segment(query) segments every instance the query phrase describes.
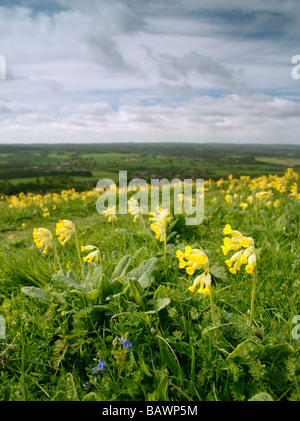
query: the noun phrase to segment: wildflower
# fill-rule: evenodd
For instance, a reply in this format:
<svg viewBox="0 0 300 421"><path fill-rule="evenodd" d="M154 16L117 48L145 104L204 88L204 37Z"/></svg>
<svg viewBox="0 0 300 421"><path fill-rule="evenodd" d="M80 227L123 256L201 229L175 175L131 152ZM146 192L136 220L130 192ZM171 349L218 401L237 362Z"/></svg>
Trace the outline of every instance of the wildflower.
<svg viewBox="0 0 300 421"><path fill-rule="evenodd" d="M83 257L83 260L86 262L90 263L93 261L98 262L99 260L100 251L99 250L96 246L88 245L86 246L81 246L81 251L91 251L87 256Z"/></svg>
<svg viewBox="0 0 300 421"><path fill-rule="evenodd" d="M244 237L239 231L231 229L230 225L226 225L223 231L223 233L229 233L233 236L231 237L225 237L223 241L223 245L221 247L223 251L224 255L226 255L230 251L236 251L240 249L242 247L247 248L253 243L253 239L249 237Z"/></svg>
<svg viewBox="0 0 300 421"><path fill-rule="evenodd" d="M104 360L101 360L97 365L97 366L93 368L93 374L97 374L100 371L106 368L106 362L105 364Z"/></svg>
<svg viewBox="0 0 300 421"><path fill-rule="evenodd" d="M108 222L114 222L112 221L119 219L116 216L116 207L115 205L111 207L108 207L104 212L103 210L104 217L108 217Z"/></svg>
<svg viewBox="0 0 300 421"><path fill-rule="evenodd" d="M45 248L42 252L43 254L47 254L48 249L54 248L53 247L53 239L52 234L48 229L44 228L34 228L33 233L33 238L35 243L38 248Z"/></svg>
<svg viewBox="0 0 300 421"><path fill-rule="evenodd" d="M190 275L193 275L196 269L203 267L207 270L208 268L208 259L206 255L202 250L198 249L193 249L189 246L186 246L184 252L177 250L176 255L176 256L179 260L179 266L181 269L184 268L186 269L186 273Z"/></svg>
<svg viewBox="0 0 300 421"><path fill-rule="evenodd" d="M58 239L60 243L64 246L67 241L71 238L74 233L75 235L75 226L71 221L67 220L59 220L59 221L56 225L56 234L59 235Z"/></svg>
<svg viewBox="0 0 300 421"><path fill-rule="evenodd" d="M150 226L152 230L153 231L154 231L156 235L156 239L167 242L166 241L166 231L167 225L170 221L171 218L168 209L163 209L161 206L155 213L151 212L149 212L150 218L149 216L149 221L153 223Z"/></svg>
<svg viewBox="0 0 300 421"><path fill-rule="evenodd" d="M122 337L120 338L119 339L118 345L119 344L123 344L124 348L128 350L130 350L132 345L132 343Z"/></svg>
<svg viewBox="0 0 300 421"><path fill-rule="evenodd" d="M242 204L241 202L239 206L244 210L248 207L248 204L246 202L242 202Z"/></svg>
<svg viewBox="0 0 300 421"><path fill-rule="evenodd" d="M45 218L50 216L50 214L47 207L43 208L42 209L43 213L43 217Z"/></svg>
<svg viewBox="0 0 300 421"><path fill-rule="evenodd" d="M225 235L230 234L231 234L232 230L231 225L227 224L226 223L224 230L223 228L223 232Z"/></svg>
<svg viewBox="0 0 300 421"><path fill-rule="evenodd" d="M232 274L236 274L240 269L242 265L246 265L245 269L247 273L252 274L255 266L256 266L256 258L254 250L254 241L251 237L247 237L243 236L241 232L231 229L231 227L228 223L223 230L223 234L230 233L233 237L225 237L223 241L222 249L225 256L230 251L235 251L235 252L230 259L225 260L226 265L230 268L229 270Z"/></svg>
<svg viewBox="0 0 300 421"><path fill-rule="evenodd" d="M207 295L210 295L211 277L210 273L207 273L203 272L202 274L196 277L193 283L193 285L188 288L191 292L194 292L196 287L199 285L200 285L200 287L197 292L200 293Z"/></svg>
<svg viewBox="0 0 300 421"><path fill-rule="evenodd" d="M254 253L252 253L249 257L248 259L248 263L245 268L246 272L249 274L253 274L254 267L256 266L256 257Z"/></svg>
<svg viewBox="0 0 300 421"><path fill-rule="evenodd" d="M133 222L136 222L136 220L141 218L140 213L141 215L142 210L139 206L137 199L131 198L130 199L128 202L128 212L134 217Z"/></svg>

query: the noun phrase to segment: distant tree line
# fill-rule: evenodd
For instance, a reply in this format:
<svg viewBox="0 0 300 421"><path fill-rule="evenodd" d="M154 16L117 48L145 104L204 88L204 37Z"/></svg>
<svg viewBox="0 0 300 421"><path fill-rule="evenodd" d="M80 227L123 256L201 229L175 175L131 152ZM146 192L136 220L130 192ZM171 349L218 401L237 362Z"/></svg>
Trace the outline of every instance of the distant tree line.
<svg viewBox="0 0 300 421"><path fill-rule="evenodd" d="M91 171L87 170L71 170L67 171L51 170L40 170L32 168L9 168L5 169L0 169L0 179L3 180L13 179L20 178L27 178L45 176L57 176L62 175L71 176L92 177L93 175Z"/></svg>
<svg viewBox="0 0 300 421"><path fill-rule="evenodd" d="M59 193L63 190L68 190L74 188L78 192L91 190L95 188L98 180L82 181L75 181L71 178L60 178L62 179L49 180L42 182L37 181L35 182L22 182L14 184L10 181L0 181L0 194L9 196L10 195L16 195L22 192L26 194L30 192L38 194L45 194L50 192L54 192Z"/></svg>

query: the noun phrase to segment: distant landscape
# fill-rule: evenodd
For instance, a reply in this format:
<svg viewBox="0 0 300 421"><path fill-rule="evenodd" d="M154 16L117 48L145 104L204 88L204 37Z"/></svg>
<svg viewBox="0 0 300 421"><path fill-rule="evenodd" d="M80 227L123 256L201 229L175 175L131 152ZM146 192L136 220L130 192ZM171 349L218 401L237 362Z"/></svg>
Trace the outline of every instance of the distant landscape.
<svg viewBox="0 0 300 421"><path fill-rule="evenodd" d="M282 176L288 167L292 167L296 172L300 172L300 145L219 144L137 143L114 143L112 144L38 144L0 145L0 193L8 195L31 191L38 193L43 193L71 188L81 191L94 188L99 179L108 178L118 181L119 170L127 171L128 179L141 178L149 182L151 178L166 178L170 180L174 178L200 178L216 180L231 174L235 177L246 174L254 177L264 174L275 173Z"/></svg>

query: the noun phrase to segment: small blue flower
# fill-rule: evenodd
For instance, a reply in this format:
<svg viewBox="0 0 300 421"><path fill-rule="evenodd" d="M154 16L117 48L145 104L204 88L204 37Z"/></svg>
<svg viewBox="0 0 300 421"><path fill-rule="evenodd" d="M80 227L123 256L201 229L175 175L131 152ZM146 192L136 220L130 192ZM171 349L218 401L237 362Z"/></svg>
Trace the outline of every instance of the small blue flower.
<svg viewBox="0 0 300 421"><path fill-rule="evenodd" d="M104 361L102 359L97 365L97 366L93 368L93 374L95 374L102 370L106 368L106 365Z"/></svg>
<svg viewBox="0 0 300 421"><path fill-rule="evenodd" d="M132 345L132 343L126 340L122 337L118 339L121 340L117 343L119 344L123 344L124 348L128 350L130 350L130 349Z"/></svg>

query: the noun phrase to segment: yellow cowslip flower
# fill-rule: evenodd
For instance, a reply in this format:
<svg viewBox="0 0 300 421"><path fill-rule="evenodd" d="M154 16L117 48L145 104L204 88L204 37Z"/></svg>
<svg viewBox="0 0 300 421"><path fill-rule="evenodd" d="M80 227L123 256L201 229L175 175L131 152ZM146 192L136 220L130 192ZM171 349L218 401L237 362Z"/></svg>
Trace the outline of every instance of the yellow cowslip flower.
<svg viewBox="0 0 300 421"><path fill-rule="evenodd" d="M58 238L59 242L64 246L67 241L71 238L74 233L75 235L75 226L71 221L67 220L59 220L59 221L56 225L56 233L59 237Z"/></svg>
<svg viewBox="0 0 300 421"><path fill-rule="evenodd" d="M153 223L150 226L151 230L155 232L156 236L156 240L157 239L161 241L166 241L167 225L170 222L171 218L168 209L164 209L161 207L154 212L149 212L150 218L149 216L149 221Z"/></svg>
<svg viewBox="0 0 300 421"><path fill-rule="evenodd" d="M291 193L288 195L291 197L295 197L299 199L300 199L300 195L298 190L298 186L296 182L291 186L290 190L291 188Z"/></svg>
<svg viewBox="0 0 300 421"><path fill-rule="evenodd" d="M193 249L189 246L186 246L184 252L177 250L176 255L176 256L179 260L179 268L183 269L184 267L185 269L187 274L192 275L194 274L195 270L196 270L202 267L208 272L208 259L205 253L201 250L197 249Z"/></svg>
<svg viewBox="0 0 300 421"><path fill-rule="evenodd" d="M203 273L196 277L194 281L192 286L188 287L188 289L192 292L194 292L196 287L199 285L200 285L200 287L197 291L197 293L201 293L205 295L209 295L211 294L210 290L211 284L211 276L209 272L207 273L203 272Z"/></svg>
<svg viewBox="0 0 300 421"><path fill-rule="evenodd" d="M248 261L248 263L245 268L245 269L248 274L252 274L255 266L256 266L256 257L254 253L253 253L249 256Z"/></svg>
<svg viewBox="0 0 300 421"><path fill-rule="evenodd" d="M45 218L50 216L50 212L49 214L48 208L44 207L46 208L42 208L43 213L43 217Z"/></svg>
<svg viewBox="0 0 300 421"><path fill-rule="evenodd" d="M250 244L249 238L243 237L240 241L240 245L245 248L248 248Z"/></svg>
<svg viewBox="0 0 300 421"><path fill-rule="evenodd" d="M230 259L225 260L226 265L229 267L229 271L233 274L236 274L240 269L242 265L246 265L245 269L247 273L252 274L256 263L256 259L254 249L254 241L251 237L247 237L243 236L241 232L237 231L231 229L231 227L228 223L223 230L223 233L230 233L233 237L225 237L223 241L223 245L221 247L225 256L231 250L236 251Z"/></svg>
<svg viewBox="0 0 300 421"><path fill-rule="evenodd" d="M136 222L137 219L141 219L141 215L142 209L141 209L137 200L133 198L130 198L128 202L128 211L134 218L133 217L133 222Z"/></svg>
<svg viewBox="0 0 300 421"><path fill-rule="evenodd" d="M244 210L248 207L248 203L244 202L241 202L239 206Z"/></svg>
<svg viewBox="0 0 300 421"><path fill-rule="evenodd" d="M93 261L98 262L100 253L99 249L95 246L89 245L85 246L81 246L81 251L91 251L87 256L83 257L83 260L86 262L90 263Z"/></svg>
<svg viewBox="0 0 300 421"><path fill-rule="evenodd" d="M230 224L226 224L224 230L223 228L223 233L226 235L231 234L232 230L232 229Z"/></svg>
<svg viewBox="0 0 300 421"><path fill-rule="evenodd" d="M45 248L42 252L43 254L47 254L47 251L52 248L53 248L53 238L52 234L48 229L44 228L34 228L33 233L33 238L35 243L38 248Z"/></svg>
<svg viewBox="0 0 300 421"><path fill-rule="evenodd" d="M119 219L116 216L116 207L115 205L111 207L108 207L104 212L103 210L104 217L108 217L108 222L114 222L112 221Z"/></svg>

